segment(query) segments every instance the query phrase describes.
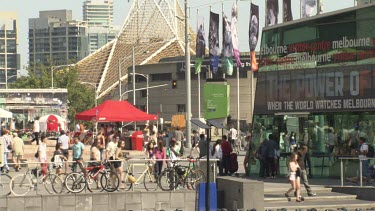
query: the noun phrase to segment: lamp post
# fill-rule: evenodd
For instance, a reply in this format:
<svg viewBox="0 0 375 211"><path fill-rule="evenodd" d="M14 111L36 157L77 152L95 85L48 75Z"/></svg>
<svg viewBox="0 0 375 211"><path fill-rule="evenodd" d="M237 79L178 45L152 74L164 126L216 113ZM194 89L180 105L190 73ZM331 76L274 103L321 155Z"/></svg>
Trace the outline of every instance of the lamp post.
<svg viewBox="0 0 375 211"><path fill-rule="evenodd" d="M6 78L6 89L8 89L8 81L10 78L17 77L17 75L13 75Z"/></svg>
<svg viewBox="0 0 375 211"><path fill-rule="evenodd" d="M70 64L66 65L52 66L51 67L51 87L53 90L54 86L54 76L53 74L54 70L64 67L71 67L76 65L74 64Z"/></svg>
<svg viewBox="0 0 375 211"><path fill-rule="evenodd" d="M97 87L97 83L83 82L78 82L81 84L85 84L90 85L94 87L95 95L95 108L97 105L98 96Z"/></svg>
<svg viewBox="0 0 375 211"><path fill-rule="evenodd" d="M135 88L135 75L138 75L144 77L146 80L146 111L148 114L149 100L149 75L147 74L135 73L133 70L133 73L131 73L133 76L133 96L135 99L135 91L138 91ZM121 101L122 96L122 94L120 99ZM132 101L135 103L135 100Z"/></svg>

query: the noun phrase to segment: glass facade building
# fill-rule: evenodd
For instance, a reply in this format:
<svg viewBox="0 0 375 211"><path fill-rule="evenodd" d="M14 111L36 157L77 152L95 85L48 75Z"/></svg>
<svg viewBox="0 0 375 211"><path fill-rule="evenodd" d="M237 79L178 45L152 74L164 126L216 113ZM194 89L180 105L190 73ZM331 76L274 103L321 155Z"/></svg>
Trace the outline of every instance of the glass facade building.
<svg viewBox="0 0 375 211"><path fill-rule="evenodd" d="M340 175L338 156L356 156L355 151L359 145L359 137L365 137L372 146L375 142L375 14L375 4L361 7L356 7L281 24L269 27L263 29L258 73L254 107L253 134L253 139L258 146L263 140L267 139L269 134L273 134L280 147L282 157L286 158L292 150L290 142L291 133L294 131L297 142L308 145L311 158L311 171L318 176L336 176ZM347 166L346 173L351 174L357 172L357 166Z"/></svg>
<svg viewBox="0 0 375 211"><path fill-rule="evenodd" d="M80 60L88 55L88 47L87 24L84 22L72 20L71 11L67 10L59 10L55 11L41 11L39 17L40 18L33 18L29 19L29 59L30 65L35 66L42 64L46 66L55 65L63 65L72 63Z"/></svg>
<svg viewBox="0 0 375 211"><path fill-rule="evenodd" d="M17 14L10 12L0 12L0 88L7 88L9 83L14 83L17 78L17 72L20 68L20 58L18 53L17 55L17 42L18 42L17 38L18 34L17 29Z"/></svg>

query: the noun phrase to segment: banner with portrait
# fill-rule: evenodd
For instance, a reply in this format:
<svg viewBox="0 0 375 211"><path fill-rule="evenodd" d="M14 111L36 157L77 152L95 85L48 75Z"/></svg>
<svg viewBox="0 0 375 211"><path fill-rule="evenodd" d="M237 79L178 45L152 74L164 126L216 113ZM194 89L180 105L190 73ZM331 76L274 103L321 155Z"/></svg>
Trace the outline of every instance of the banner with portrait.
<svg viewBox="0 0 375 211"><path fill-rule="evenodd" d="M238 4L234 3L232 9L231 29L232 38L233 54L236 61L237 67L241 67L242 65L240 59L239 45L238 34L238 30L237 26L238 20L238 12L237 5Z"/></svg>
<svg viewBox="0 0 375 211"><path fill-rule="evenodd" d="M206 48L205 42L205 38L204 21L204 17L202 16L198 16L197 19L197 28L196 47L196 58L195 60L196 74L199 74L201 71L201 67L205 54L205 46Z"/></svg>
<svg viewBox="0 0 375 211"><path fill-rule="evenodd" d="M227 15L223 15L223 56L222 63L223 71L228 75L232 75L233 73L233 48L232 39L231 24L226 16Z"/></svg>
<svg viewBox="0 0 375 211"><path fill-rule="evenodd" d="M277 24L278 24L278 19L279 9L278 0L267 0L267 5L266 3L267 8L266 12L268 13L266 14L267 20L267 25L265 26L271 26Z"/></svg>
<svg viewBox="0 0 375 211"><path fill-rule="evenodd" d="M254 4L251 4L251 9L249 25L249 40L250 52L251 70L253 71L257 71L258 69L258 64L256 59L255 50L258 42L259 32L259 6Z"/></svg>
<svg viewBox="0 0 375 211"><path fill-rule="evenodd" d="M291 0L283 0L283 22L285 22L292 21L293 19L291 4Z"/></svg>
<svg viewBox="0 0 375 211"><path fill-rule="evenodd" d="M301 0L301 4L302 18L311 17L316 9L317 1L315 0Z"/></svg>
<svg viewBox="0 0 375 211"><path fill-rule="evenodd" d="M210 16L209 35L209 45L210 63L210 67L213 74L216 74L218 70L219 66L219 57L220 53L219 44L219 14L214 13L210 11Z"/></svg>

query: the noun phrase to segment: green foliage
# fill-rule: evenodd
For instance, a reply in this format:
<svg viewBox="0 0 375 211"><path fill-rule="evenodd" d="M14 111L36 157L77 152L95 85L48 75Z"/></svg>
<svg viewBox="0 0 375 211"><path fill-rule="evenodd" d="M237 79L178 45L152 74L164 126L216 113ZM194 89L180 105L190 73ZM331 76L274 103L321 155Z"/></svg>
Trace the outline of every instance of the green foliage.
<svg viewBox="0 0 375 211"><path fill-rule="evenodd" d="M78 74L77 70L73 67L62 67L62 69L55 69L53 73L54 75L54 88L64 88L68 89L68 117L71 122L70 128L72 128L73 121L76 113L82 112L95 106L95 91L92 86L88 86L80 83L78 80ZM35 69L37 70L29 70L29 75L24 77L18 78L14 84L12 84L11 88L30 88L34 89L43 88L51 88L52 84L50 67L49 69L42 65L41 65Z"/></svg>

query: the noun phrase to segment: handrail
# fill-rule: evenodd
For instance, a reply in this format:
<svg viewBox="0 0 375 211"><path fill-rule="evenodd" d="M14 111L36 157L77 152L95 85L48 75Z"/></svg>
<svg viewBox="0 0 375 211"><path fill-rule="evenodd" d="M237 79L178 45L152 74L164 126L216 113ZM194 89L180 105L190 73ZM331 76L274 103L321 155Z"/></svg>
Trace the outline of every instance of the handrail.
<svg viewBox="0 0 375 211"><path fill-rule="evenodd" d="M344 171L343 160L359 160L359 173L360 187L363 187L363 183L362 178L363 180L362 169L362 160L375 160L375 158L373 158L359 159L358 155L357 157L338 157L339 160L340 158L340 173L341 187L345 186L344 185Z"/></svg>

